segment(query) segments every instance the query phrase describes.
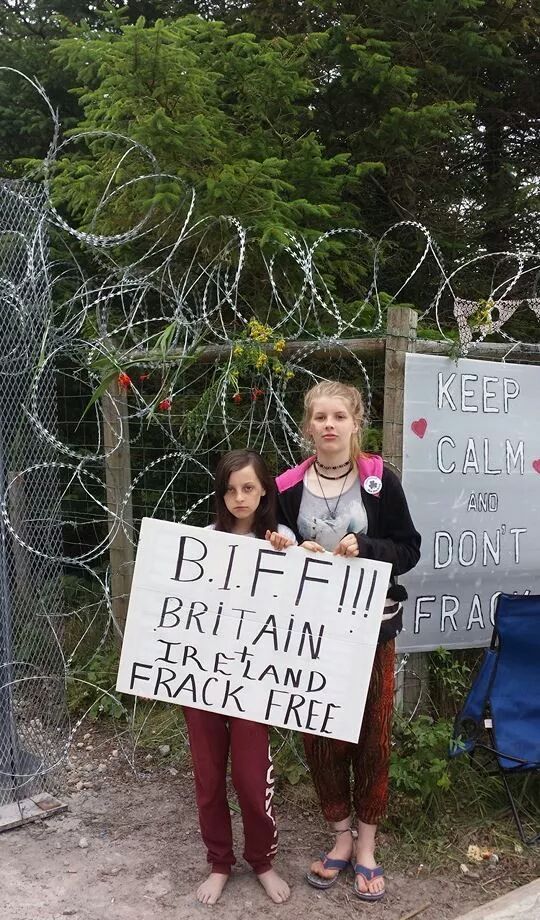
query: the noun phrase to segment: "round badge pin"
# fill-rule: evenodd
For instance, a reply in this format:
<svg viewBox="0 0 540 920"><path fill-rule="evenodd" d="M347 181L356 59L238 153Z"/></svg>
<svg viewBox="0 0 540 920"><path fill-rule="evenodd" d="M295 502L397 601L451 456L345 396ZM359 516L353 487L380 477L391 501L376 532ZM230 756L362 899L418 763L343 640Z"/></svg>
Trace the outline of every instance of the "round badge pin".
<svg viewBox="0 0 540 920"><path fill-rule="evenodd" d="M382 485L382 480L377 476L368 476L365 480L363 486L365 490L368 494L376 495L381 491Z"/></svg>

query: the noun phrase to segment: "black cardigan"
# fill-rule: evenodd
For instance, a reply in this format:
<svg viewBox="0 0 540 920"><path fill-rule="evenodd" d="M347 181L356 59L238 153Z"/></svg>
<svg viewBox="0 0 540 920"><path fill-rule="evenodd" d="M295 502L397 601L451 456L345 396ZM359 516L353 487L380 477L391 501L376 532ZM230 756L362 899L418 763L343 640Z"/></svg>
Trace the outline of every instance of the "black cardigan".
<svg viewBox="0 0 540 920"><path fill-rule="evenodd" d="M397 476L385 465L382 477L382 488L378 495L373 495L362 489L362 498L366 512L368 524L366 534L355 534L358 544L360 557L392 563L391 580L387 596L396 602L405 600L408 596L405 588L396 583L396 577L409 571L418 563L420 556L421 537L414 527L402 486ZM278 520L293 531L299 544L304 540L298 530L298 518L303 490L303 481L299 482L278 494ZM380 645L394 638L402 629L402 609L393 618L383 621L378 641Z"/></svg>

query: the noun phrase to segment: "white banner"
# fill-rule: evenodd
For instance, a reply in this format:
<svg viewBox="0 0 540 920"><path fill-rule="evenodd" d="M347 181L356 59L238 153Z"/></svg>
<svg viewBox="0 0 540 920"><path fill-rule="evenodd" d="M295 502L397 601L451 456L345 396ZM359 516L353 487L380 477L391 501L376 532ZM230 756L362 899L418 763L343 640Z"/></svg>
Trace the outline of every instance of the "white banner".
<svg viewBox="0 0 540 920"><path fill-rule="evenodd" d="M540 426L539 421L540 367L410 354L406 355L403 457L403 485L415 525L422 535L422 556L419 565L402 579L410 595L405 607L404 630L399 639L399 651L422 651L439 647L458 648L485 646L491 639L494 608L499 593L540 593Z"/></svg>
<svg viewBox="0 0 540 920"><path fill-rule="evenodd" d="M308 552L295 546L278 553L266 541L152 519L142 521L116 690L347 741L358 740L391 567L385 563Z"/></svg>

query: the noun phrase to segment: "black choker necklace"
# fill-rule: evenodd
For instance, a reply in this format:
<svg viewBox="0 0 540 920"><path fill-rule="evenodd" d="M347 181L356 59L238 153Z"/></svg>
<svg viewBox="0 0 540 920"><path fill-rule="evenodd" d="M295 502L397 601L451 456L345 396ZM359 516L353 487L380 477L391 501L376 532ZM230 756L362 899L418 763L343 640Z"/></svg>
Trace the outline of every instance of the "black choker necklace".
<svg viewBox="0 0 540 920"><path fill-rule="evenodd" d="M315 471L318 478L319 476L325 480L336 481L346 478L350 473L353 468L353 465L351 461L347 461L348 469L343 473L337 476L328 476L319 471L318 467L321 466L316 459L315 464ZM342 468L343 464L338 467L321 467L324 469L337 469Z"/></svg>
<svg viewBox="0 0 540 920"><path fill-rule="evenodd" d="M332 466L326 466L321 463L316 456L316 462L319 468L325 470L334 470L343 469L351 463L350 459L338 465Z"/></svg>

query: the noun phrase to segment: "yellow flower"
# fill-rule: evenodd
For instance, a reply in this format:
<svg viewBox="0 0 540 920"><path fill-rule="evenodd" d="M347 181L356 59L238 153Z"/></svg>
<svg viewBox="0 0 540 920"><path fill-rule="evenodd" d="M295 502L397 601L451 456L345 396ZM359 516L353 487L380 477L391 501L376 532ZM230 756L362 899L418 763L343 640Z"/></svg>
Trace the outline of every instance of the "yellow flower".
<svg viewBox="0 0 540 920"><path fill-rule="evenodd" d="M283 370L283 366L279 361L275 361L274 364L273 368L275 373L281 373Z"/></svg>
<svg viewBox="0 0 540 920"><path fill-rule="evenodd" d="M285 347L286 343L284 339L280 338L274 345L274 349L276 353L281 354L283 351Z"/></svg>
<svg viewBox="0 0 540 920"><path fill-rule="evenodd" d="M251 319L248 324L248 328L249 336L256 341L263 343L267 342L270 338L272 334L272 328L259 322L257 319Z"/></svg>
<svg viewBox="0 0 540 920"><path fill-rule="evenodd" d="M233 356L237 357L242 355L244 351L243 347L239 345L238 345L234 347L233 352Z"/></svg>
<svg viewBox="0 0 540 920"><path fill-rule="evenodd" d="M268 361L268 356L263 352L261 352L258 356L256 362L256 369L260 369L266 365Z"/></svg>
<svg viewBox="0 0 540 920"><path fill-rule="evenodd" d="M286 379L290 379L294 377L294 372L290 370L287 370L285 373L285 377Z"/></svg>

